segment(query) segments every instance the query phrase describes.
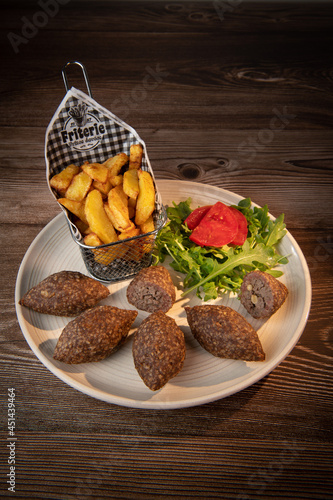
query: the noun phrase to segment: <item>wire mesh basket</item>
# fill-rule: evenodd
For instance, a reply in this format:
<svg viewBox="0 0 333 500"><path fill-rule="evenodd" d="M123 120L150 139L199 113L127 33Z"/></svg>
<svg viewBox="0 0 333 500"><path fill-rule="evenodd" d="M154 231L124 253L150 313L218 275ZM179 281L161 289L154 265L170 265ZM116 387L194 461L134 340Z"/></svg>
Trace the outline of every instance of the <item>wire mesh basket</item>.
<svg viewBox="0 0 333 500"><path fill-rule="evenodd" d="M158 232L164 225L166 221L166 213L164 207L160 206L154 213L154 224L156 229L152 232L134 237L121 241L93 248L83 244L75 238L72 231L72 235L76 242L80 247L81 252L84 262L89 274L101 281L108 282L116 282L131 278L139 272L142 268L150 266L152 259L152 255L155 239Z"/></svg>
<svg viewBox="0 0 333 500"><path fill-rule="evenodd" d="M45 155L48 185L55 198L60 198L50 184L50 179L71 164L80 165L87 161L91 163L102 163L109 158L121 153L128 153L132 145L141 144L143 151L141 169L150 172L155 188L155 209L152 215L154 223L154 231L118 241L93 247L85 244L72 214L62 206L74 241L79 246L84 263L89 274L100 281L107 283L116 282L131 278L143 268L151 265L155 239L158 232L165 224L167 220L167 215L157 188L153 172L148 156L145 144L135 130L109 111L98 104L92 97L88 76L83 64L77 61L66 63L62 71L65 87L67 92L52 119L46 131L45 148ZM89 95L72 87L69 91L66 70L72 64L79 65L83 72Z"/></svg>

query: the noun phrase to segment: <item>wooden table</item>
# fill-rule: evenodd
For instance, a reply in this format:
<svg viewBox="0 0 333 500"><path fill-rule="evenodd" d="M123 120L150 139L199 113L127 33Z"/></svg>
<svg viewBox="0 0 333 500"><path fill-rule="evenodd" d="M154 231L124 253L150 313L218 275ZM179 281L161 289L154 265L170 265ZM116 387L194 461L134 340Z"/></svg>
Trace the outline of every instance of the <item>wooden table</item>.
<svg viewBox="0 0 333 500"><path fill-rule="evenodd" d="M2 33L1 42L2 67L0 115L1 153L1 378L2 394L1 497L57 499L123 498L130 499L184 498L263 499L333 499L332 488L332 274L333 196L332 69L331 59L333 6L331 2L261 2L256 4L245 1L183 2L48 1L42 2L9 2L1 4ZM34 237L61 211L49 192L45 179L44 144L45 129L65 93L60 69L69 60L80 60L87 66L94 98L134 127L147 144L156 179L188 180L220 187L250 198L261 206L267 203L274 216L284 211L288 229L299 244L307 260L312 280L312 305L307 325L297 345L282 363L261 381L234 395L207 404L168 411L136 409L109 404L75 390L53 375L34 355L23 336L16 317L14 299L15 282L20 263ZM7 388L15 388L15 493L8 491L11 458L7 426ZM70 75L72 85L85 90L80 71Z"/></svg>

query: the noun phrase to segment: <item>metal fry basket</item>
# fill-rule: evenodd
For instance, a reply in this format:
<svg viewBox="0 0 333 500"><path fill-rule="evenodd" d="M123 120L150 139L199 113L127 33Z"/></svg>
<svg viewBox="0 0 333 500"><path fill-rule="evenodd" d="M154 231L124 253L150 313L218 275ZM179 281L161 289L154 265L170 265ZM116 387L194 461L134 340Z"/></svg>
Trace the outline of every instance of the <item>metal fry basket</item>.
<svg viewBox="0 0 333 500"><path fill-rule="evenodd" d="M80 247L85 266L90 274L97 279L104 282L116 282L131 278L139 272L142 268L150 266L152 259L152 254L154 246L154 242L158 231L165 224L166 218L165 210L163 206L155 211L155 225L156 229L152 232L125 240L97 247L89 247L78 241L72 233L73 237Z"/></svg>
<svg viewBox="0 0 333 500"><path fill-rule="evenodd" d="M46 131L45 146L45 156L47 172L47 182L52 193L57 200L58 196L50 185L50 179L71 164L79 166L85 162L94 163L102 163L111 157L121 153L129 154L131 144L141 144L143 151L141 169L147 171L151 174L155 188L155 209L153 215L155 229L148 233L96 247L86 245L78 228L75 224L72 214L60 205L65 214L73 240L79 246L84 263L89 274L100 281L107 283L116 282L131 278L137 274L142 268L150 266L155 239L158 232L165 224L167 220L167 215L157 188L144 141L139 136L135 130L112 113L98 104L92 97L88 76L84 65L77 61L72 61L63 66L62 73L66 91L66 95L56 111ZM82 70L88 91L88 95L73 87L69 90L66 70L72 65L78 65Z"/></svg>

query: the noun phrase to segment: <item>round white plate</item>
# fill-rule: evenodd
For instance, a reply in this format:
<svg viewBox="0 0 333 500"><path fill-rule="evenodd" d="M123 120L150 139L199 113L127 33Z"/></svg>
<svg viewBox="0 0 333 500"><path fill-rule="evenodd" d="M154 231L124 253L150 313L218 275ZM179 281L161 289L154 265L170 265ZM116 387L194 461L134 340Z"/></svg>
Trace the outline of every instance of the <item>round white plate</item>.
<svg viewBox="0 0 333 500"><path fill-rule="evenodd" d="M182 408L210 402L233 394L257 382L274 369L288 354L298 341L306 324L311 304L311 282L308 268L302 252L293 237L288 232L279 246L280 254L289 255L289 264L282 266L284 273L281 279L288 287L289 295L285 303L279 311L266 321L253 319L242 306L237 298L225 296L209 303L223 304L233 308L244 316L258 332L267 358L264 362L248 362L216 358L204 350L194 339L187 324L184 305L193 305L201 303L194 293L181 299L182 290L178 289L176 303L167 314L175 319L185 334L187 349L186 359L182 371L159 391L153 392L147 388L135 370L131 352L132 342L131 335L148 313L139 311L127 342L120 350L101 362L76 365L67 365L53 359L54 349L61 332L70 319L40 314L19 305L18 301L26 291L51 274L63 270L72 270L88 274L81 257L80 250L71 237L64 215L60 213L43 229L30 246L21 264L17 278L15 296L17 317L24 335L33 352L48 369L67 384L82 392L95 398L119 405L138 408L161 409ZM176 203L192 197L192 208L221 201L227 204L238 204L241 197L228 191L208 185L190 182L159 180L157 184L164 204ZM101 302L126 309L134 309L127 303L126 290L129 280L109 286L110 296ZM175 285L182 286L175 272L169 268Z"/></svg>

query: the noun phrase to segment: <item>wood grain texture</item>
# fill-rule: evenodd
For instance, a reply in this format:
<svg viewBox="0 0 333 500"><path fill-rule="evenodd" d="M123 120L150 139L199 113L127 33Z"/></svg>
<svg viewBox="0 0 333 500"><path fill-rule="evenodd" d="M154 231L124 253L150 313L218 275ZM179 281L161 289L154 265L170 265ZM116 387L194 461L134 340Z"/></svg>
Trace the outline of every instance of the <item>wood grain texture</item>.
<svg viewBox="0 0 333 500"><path fill-rule="evenodd" d="M75 434L68 433L66 445L63 443L61 435L57 433L47 436L42 436L36 433L22 436L22 461L36 467L30 474L24 474L24 492L32 494L37 490L45 498L52 498L52 491L56 491L60 480L63 491L63 498L110 498L106 492L110 490L113 498L143 499L152 497L157 498L218 498L246 498L249 491L253 491L254 495L266 495L268 489L278 498L282 481L291 493L285 498L295 498L294 494L305 495L310 486L317 490L313 499L325 499L328 490L325 482L319 485L317 467L329 470L329 464L325 456L327 449L325 445L318 446L323 457L314 469L311 461L311 445L293 440L283 442L277 445L274 441L242 440L219 439L218 445L214 439L197 438L194 444L192 438L164 438L162 444L160 439L150 439L141 435L133 436L112 436L107 444L103 436L88 434L79 442ZM48 455L44 447L45 440L54 453L54 467L45 467ZM73 458L76 464L76 476L74 482L70 473ZM235 458L235 447L239 450L240 458ZM88 450L98 448L98 455ZM58 466L64 466L60 475ZM31 437L35 445L31 448ZM211 479L207 487L207 477ZM298 486L302 481L302 488Z"/></svg>
<svg viewBox="0 0 333 500"><path fill-rule="evenodd" d="M1 3L0 47L4 73L0 83L0 163L1 319L0 323L1 417L2 427L0 497L13 496L7 489L7 387L16 387L17 461L16 498L69 499L136 499L213 498L247 500L290 499L329 500L332 496L332 280L333 196L332 67L331 58L333 10L332 2L253 2L83 1L72 0L64 5L33 35L14 52L8 34L22 35L24 17L32 21L41 9L37 1ZM46 127L65 94L60 72L66 61L79 59L87 66L94 98L133 126L146 143L156 179L187 180L221 187L269 207L273 216L285 212L287 225L306 257L312 278L312 305L306 328L294 349L278 367L256 384L225 399L195 407L168 411L134 409L108 404L76 391L54 376L33 354L22 334L16 318L14 296L16 275L27 249L42 228L60 212L45 182L44 140ZM71 71L70 84L85 89L80 72ZM149 88L144 86L145 78L152 70L156 75Z"/></svg>

